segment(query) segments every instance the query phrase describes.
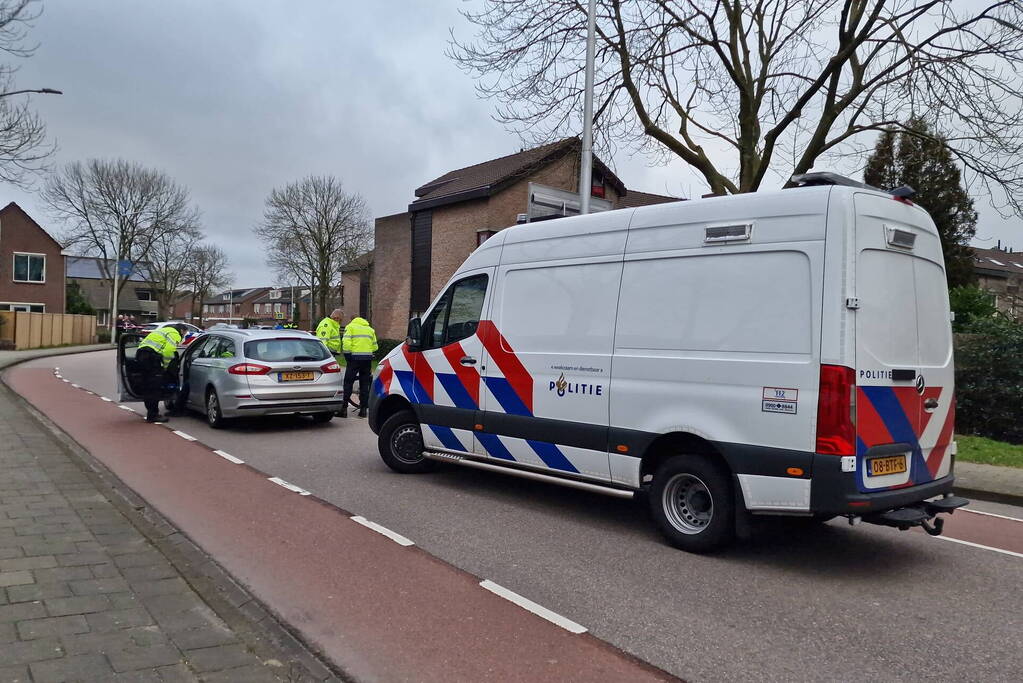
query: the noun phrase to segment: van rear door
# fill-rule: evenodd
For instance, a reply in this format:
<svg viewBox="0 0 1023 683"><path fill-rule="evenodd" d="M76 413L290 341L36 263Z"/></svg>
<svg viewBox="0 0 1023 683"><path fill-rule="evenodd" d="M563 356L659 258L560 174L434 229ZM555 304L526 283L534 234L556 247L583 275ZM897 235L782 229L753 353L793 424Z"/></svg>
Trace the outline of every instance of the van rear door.
<svg viewBox="0 0 1023 683"><path fill-rule="evenodd" d="M940 241L932 220L917 207L876 194L860 193L855 196L856 217L855 290L860 305L856 313L856 373L857 477L861 492L916 486L945 476L951 469L950 446L954 424L954 375L948 295Z"/></svg>

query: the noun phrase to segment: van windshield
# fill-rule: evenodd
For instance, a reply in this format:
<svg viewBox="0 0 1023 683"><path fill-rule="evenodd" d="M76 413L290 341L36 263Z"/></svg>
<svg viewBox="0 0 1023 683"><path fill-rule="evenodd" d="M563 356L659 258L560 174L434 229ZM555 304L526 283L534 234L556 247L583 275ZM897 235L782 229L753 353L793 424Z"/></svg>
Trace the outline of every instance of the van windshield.
<svg viewBox="0 0 1023 683"><path fill-rule="evenodd" d="M327 359L330 355L327 349L318 339L279 338L249 341L244 344L245 357L252 360L270 362L318 361Z"/></svg>

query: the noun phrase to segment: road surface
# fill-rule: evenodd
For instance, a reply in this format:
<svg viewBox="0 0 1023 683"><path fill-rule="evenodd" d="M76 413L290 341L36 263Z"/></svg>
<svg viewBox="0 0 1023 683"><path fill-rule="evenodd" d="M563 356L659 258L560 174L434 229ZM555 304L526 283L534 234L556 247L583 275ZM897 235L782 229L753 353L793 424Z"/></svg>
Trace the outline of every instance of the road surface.
<svg viewBox="0 0 1023 683"><path fill-rule="evenodd" d="M1023 521L1023 509L977 502L970 508L994 514L960 512L948 521L946 537L935 539L922 534L835 521L817 526L790 519L759 522L754 539L716 556L695 556L666 546L636 503L459 467L417 476L395 475L382 464L366 421L351 418L317 426L301 418L249 419L224 430L210 430L199 415L172 420L169 426L334 504L405 536L426 552L462 570L493 581L589 629L589 633L648 663L689 681L737 679L785 680L858 679L909 680L923 677L1011 681L1023 670ZM113 351L36 360L9 373L13 385L29 380L28 370L58 368L68 383L53 380L52 392L76 392L75 402L100 401L71 383L105 396L113 396ZM110 405L111 420L98 427L110 440L139 417Z"/></svg>

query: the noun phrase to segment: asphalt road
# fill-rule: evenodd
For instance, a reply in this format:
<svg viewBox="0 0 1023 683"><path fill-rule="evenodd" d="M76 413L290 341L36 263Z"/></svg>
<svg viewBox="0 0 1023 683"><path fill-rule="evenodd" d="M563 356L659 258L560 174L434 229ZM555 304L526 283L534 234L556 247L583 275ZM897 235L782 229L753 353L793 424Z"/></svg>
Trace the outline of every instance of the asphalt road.
<svg viewBox="0 0 1023 683"><path fill-rule="evenodd" d="M457 467L419 476L395 475L380 462L374 437L363 420L351 418L317 426L301 418L249 419L224 430L210 430L199 416L173 419L172 426L338 505L407 536L425 550L462 569L490 579L589 628L592 633L638 657L690 681L735 679L784 680L860 679L915 680L924 677L981 680L1016 680L1023 669L1023 558L907 532L834 521L820 526L781 520L759 523L754 540L710 558L686 554L665 546L637 503ZM113 352L103 352L33 361L36 367L60 366L63 377L108 397L113 395ZM972 515L969 528L991 526L1014 547L1023 539L1023 523ZM978 503L975 508L1023 519L1023 509Z"/></svg>

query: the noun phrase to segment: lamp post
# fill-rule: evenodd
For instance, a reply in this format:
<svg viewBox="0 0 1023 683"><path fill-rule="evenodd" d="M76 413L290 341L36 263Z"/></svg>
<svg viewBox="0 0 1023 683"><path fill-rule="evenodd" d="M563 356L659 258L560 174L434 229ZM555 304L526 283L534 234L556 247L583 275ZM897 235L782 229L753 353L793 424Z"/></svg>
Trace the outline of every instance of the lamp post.
<svg viewBox="0 0 1023 683"><path fill-rule="evenodd" d="M586 51L583 134L582 138L579 185L580 201L580 216L590 213L590 198L592 190L592 135L595 41L595 0L589 0L587 22L587 42Z"/></svg>

